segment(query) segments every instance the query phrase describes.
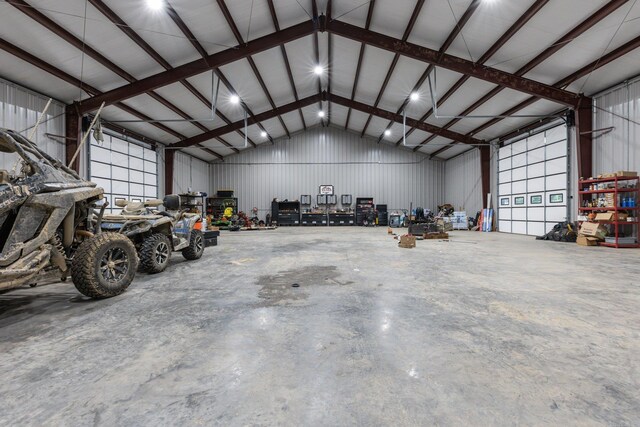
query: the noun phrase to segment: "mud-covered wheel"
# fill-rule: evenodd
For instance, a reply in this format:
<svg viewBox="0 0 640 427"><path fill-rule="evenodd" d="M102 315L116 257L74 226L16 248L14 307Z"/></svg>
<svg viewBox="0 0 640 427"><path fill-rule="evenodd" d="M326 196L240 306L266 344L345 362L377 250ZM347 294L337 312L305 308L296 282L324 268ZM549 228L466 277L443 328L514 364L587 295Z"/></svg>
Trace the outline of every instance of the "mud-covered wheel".
<svg viewBox="0 0 640 427"><path fill-rule="evenodd" d="M204 251L205 246L203 233L199 230L192 230L190 238L189 246L182 251L184 258L188 260L195 260L200 259Z"/></svg>
<svg viewBox="0 0 640 427"><path fill-rule="evenodd" d="M142 271L152 274L162 272L167 267L171 253L171 248L169 240L166 236L160 233L157 233L150 236L143 241L139 254L140 256L140 264Z"/></svg>
<svg viewBox="0 0 640 427"><path fill-rule="evenodd" d="M112 297L120 294L126 290L134 278L138 265L138 258L135 247L131 241L125 236L117 233L102 233L81 243L72 260L71 274L75 287L83 294L89 297L98 299Z"/></svg>

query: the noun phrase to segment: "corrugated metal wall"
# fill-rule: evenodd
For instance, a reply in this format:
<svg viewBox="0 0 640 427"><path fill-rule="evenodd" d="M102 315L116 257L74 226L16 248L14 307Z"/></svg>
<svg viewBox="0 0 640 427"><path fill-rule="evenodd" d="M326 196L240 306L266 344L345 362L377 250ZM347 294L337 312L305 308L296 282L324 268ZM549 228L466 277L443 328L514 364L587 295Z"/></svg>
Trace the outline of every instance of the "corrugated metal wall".
<svg viewBox="0 0 640 427"><path fill-rule="evenodd" d="M474 216L476 212L482 209L482 184L481 171L480 152L477 148L467 152L448 160L445 164L445 173L444 194L445 202L453 205L457 211L466 211L468 216Z"/></svg>
<svg viewBox="0 0 640 427"><path fill-rule="evenodd" d="M0 79L0 127L20 131L24 136L28 136L30 128L36 123L49 98L31 91L7 81ZM53 101L33 138L40 148L57 159L64 160L65 152L62 140L56 140L46 137L45 134L64 135L64 104ZM12 170L17 158L15 154L10 155L0 153L0 169Z"/></svg>
<svg viewBox="0 0 640 427"><path fill-rule="evenodd" d="M621 170L640 171L640 78L636 78L594 97L595 110L594 129L602 129L614 126L614 131L602 134L594 134L594 174L606 173Z"/></svg>
<svg viewBox="0 0 640 427"><path fill-rule="evenodd" d="M444 163L440 161L431 161L424 155L382 144L368 138L362 139L357 135L337 128L313 128L288 139L277 140L275 145L266 145L226 158L224 163L212 163L211 168L211 190L232 189L236 192L241 210L248 211L255 206L264 212L270 210L270 203L273 198L286 199L297 199L303 194L311 194L314 201L320 184L334 185L336 195L351 194L355 202L355 197L373 197L376 203L387 204L389 210L408 209L410 204L431 209L443 201L443 183Z"/></svg>
<svg viewBox="0 0 640 427"><path fill-rule="evenodd" d="M173 186L173 192L177 194L188 192L189 188L195 192L205 192L209 193L209 164L203 161L182 152L177 152L175 155L174 165ZM164 168L164 156L161 156L162 160L162 168Z"/></svg>

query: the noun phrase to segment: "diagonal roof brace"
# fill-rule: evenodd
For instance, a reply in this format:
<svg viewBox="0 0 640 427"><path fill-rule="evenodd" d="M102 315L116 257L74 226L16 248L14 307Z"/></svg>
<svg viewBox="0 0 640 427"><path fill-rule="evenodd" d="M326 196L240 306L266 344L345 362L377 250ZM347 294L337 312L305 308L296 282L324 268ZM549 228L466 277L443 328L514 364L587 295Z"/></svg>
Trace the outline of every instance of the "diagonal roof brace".
<svg viewBox="0 0 640 427"><path fill-rule="evenodd" d="M523 92L573 108L578 104L580 96L574 93L493 68L477 64L465 59L446 54L442 54L435 50L411 43L346 23L335 20L326 24L327 32L402 55L456 72L474 77L500 86Z"/></svg>
<svg viewBox="0 0 640 427"><path fill-rule="evenodd" d="M205 58L196 60L123 86L104 93L104 94L90 98L79 103L79 110L81 114L85 114L98 108L104 102L109 105L147 92L202 73L267 50L314 33L317 29L316 23L309 20L248 42L230 49L209 55Z"/></svg>

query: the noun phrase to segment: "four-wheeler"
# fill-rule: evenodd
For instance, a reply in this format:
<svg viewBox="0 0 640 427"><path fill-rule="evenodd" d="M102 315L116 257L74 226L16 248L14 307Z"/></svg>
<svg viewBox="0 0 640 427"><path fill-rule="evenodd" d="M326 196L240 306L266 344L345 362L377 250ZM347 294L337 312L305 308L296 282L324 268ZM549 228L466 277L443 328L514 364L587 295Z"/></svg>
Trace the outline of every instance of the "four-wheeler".
<svg viewBox="0 0 640 427"><path fill-rule="evenodd" d="M103 199L103 189L83 179L75 172L41 150L35 144L15 131L0 129L0 152L7 153L6 159L16 161L13 171L0 170L0 290L12 289L26 284L33 285L47 276L55 275L63 281L70 275L75 286L82 294L94 298L114 297L125 291L132 281L138 267L138 258L135 247L126 236L115 233L102 233L101 224L106 204Z"/></svg>
<svg viewBox="0 0 640 427"><path fill-rule="evenodd" d="M205 246L204 236L201 230L196 229L196 224L201 223L200 214L188 213L180 207L180 197L176 195L168 195L162 200L149 200L145 202L135 202L123 200L118 200L115 205L122 208L121 214L105 215L101 225L102 230L127 237L133 242L138 252L141 270L150 273L158 273L166 269L172 251L181 251L186 260L196 260L202 257ZM165 207L164 211L156 210L161 204Z"/></svg>

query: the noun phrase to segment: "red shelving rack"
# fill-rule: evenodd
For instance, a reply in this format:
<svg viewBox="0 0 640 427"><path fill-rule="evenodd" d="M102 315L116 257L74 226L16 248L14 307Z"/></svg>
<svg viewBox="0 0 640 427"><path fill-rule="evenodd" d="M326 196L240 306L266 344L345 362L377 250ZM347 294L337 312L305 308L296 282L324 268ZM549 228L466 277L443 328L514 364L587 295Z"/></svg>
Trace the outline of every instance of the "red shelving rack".
<svg viewBox="0 0 640 427"><path fill-rule="evenodd" d="M600 221L600 223L613 225L615 236L615 243L602 242L598 245L617 248L640 248L640 242L638 238L638 227L640 223L638 216L640 212L640 207L638 207L640 187L638 189L639 177L620 177L614 177L598 179L584 180L579 180L579 187L582 191L578 191L580 206L578 211L582 213L597 212L615 212L616 218L619 212L627 212L632 214L634 221ZM615 206L607 207L582 207L583 201L588 200L584 197L589 195L589 199L593 199L591 196L595 194L608 194L614 194L614 202ZM631 227L631 234L635 239L635 244L627 244L619 243L620 233L622 227ZM620 206L619 194L625 197L633 197L635 203L635 207L624 207ZM582 190L587 186L601 183L615 183L613 188L590 190ZM635 181L635 185L628 186L625 188L620 188L620 182Z"/></svg>

